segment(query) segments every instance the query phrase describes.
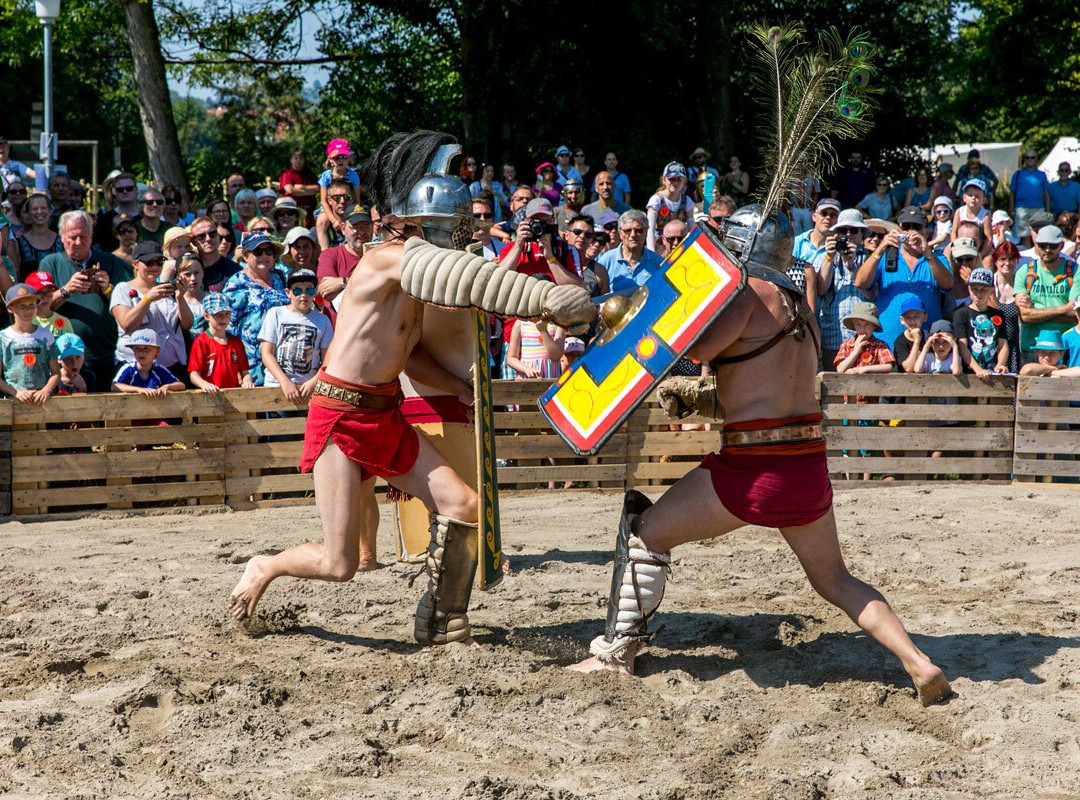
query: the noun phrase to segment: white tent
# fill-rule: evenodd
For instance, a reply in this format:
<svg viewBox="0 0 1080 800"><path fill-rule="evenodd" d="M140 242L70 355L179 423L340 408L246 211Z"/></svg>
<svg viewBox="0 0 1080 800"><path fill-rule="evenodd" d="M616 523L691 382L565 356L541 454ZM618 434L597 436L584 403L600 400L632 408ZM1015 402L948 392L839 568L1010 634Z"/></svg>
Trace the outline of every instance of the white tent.
<svg viewBox="0 0 1080 800"><path fill-rule="evenodd" d="M1040 165L1040 169L1045 173L1051 182L1058 180L1057 168L1061 162L1068 162L1074 171L1080 166L1080 139L1073 137L1060 137Z"/></svg>
<svg viewBox="0 0 1080 800"><path fill-rule="evenodd" d="M981 162L992 169L999 181L999 187L1007 191L1012 172L1018 168L1021 143L1017 142L1007 143L961 143L941 145L927 149L927 159L933 163L948 162L957 170L967 162L967 153L972 149L979 149Z"/></svg>

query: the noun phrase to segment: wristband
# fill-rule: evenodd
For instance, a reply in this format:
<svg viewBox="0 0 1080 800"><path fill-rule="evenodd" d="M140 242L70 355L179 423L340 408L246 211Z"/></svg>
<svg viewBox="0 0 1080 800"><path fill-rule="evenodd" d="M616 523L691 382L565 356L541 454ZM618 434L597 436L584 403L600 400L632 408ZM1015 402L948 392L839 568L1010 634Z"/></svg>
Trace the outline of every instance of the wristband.
<svg viewBox="0 0 1080 800"><path fill-rule="evenodd" d="M72 293L64 286L59 289L60 295L65 299L71 299Z"/></svg>
<svg viewBox="0 0 1080 800"><path fill-rule="evenodd" d="M546 260L549 265L557 265L558 263L557 259L553 257L547 257Z"/></svg>
<svg viewBox="0 0 1080 800"><path fill-rule="evenodd" d="M347 283L347 278L343 275L341 278L341 286L343 290L346 287Z"/></svg>

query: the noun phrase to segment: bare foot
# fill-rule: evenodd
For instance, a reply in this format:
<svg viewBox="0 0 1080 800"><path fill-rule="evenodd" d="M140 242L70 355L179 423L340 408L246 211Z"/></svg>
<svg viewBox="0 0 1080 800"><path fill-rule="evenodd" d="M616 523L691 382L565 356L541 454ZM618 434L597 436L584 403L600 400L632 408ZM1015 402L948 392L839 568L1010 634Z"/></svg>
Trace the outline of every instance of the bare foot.
<svg viewBox="0 0 1080 800"><path fill-rule="evenodd" d="M359 572L372 571L383 568L384 565L380 564L374 556L366 557L362 554L360 558L357 570Z"/></svg>
<svg viewBox="0 0 1080 800"><path fill-rule="evenodd" d="M636 655L640 648L637 643L631 643L623 652L621 658L604 661L595 656L591 656L583 661L568 666L567 670L583 673L589 673L599 671L611 671L630 676L634 675L634 662Z"/></svg>
<svg viewBox="0 0 1080 800"><path fill-rule="evenodd" d="M915 681L919 701L922 706L926 707L943 700L952 694L952 689L943 672L935 667L933 672L923 679Z"/></svg>
<svg viewBox="0 0 1080 800"><path fill-rule="evenodd" d="M231 593L228 599L227 604L234 619L241 621L251 616L269 581L266 576L265 562L269 560L269 556L255 556L247 563L243 576Z"/></svg>

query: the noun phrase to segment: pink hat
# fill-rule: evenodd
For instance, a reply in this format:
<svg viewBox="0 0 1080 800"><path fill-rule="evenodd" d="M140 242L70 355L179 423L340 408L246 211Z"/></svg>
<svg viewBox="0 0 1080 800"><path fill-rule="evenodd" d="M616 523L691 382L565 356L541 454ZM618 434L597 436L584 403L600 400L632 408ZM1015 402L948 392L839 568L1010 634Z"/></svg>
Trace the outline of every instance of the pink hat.
<svg viewBox="0 0 1080 800"><path fill-rule="evenodd" d="M327 148L327 156L330 158L340 155L350 156L352 153L348 141L343 138L335 138L328 143Z"/></svg>

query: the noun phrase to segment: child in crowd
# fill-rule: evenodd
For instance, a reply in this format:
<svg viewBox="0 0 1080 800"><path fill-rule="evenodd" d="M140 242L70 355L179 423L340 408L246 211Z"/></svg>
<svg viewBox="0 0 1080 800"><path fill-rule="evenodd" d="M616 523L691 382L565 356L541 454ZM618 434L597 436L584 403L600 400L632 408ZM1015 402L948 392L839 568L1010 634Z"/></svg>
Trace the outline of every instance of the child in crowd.
<svg viewBox="0 0 1080 800"><path fill-rule="evenodd" d="M887 344L873 334L882 331L875 304L863 301L856 304L854 308L842 321L843 325L855 332L855 336L845 340L834 358L834 364L838 373L887 373L892 372L895 359Z"/></svg>
<svg viewBox="0 0 1080 800"><path fill-rule="evenodd" d="M952 324L946 320L939 320L931 325L930 333L920 352L919 357L915 364L915 372L929 374L947 374L960 375L962 371L962 365L958 350L958 343L953 333Z"/></svg>
<svg viewBox="0 0 1080 800"><path fill-rule="evenodd" d="M931 237L928 243L939 255L951 239L952 225L952 217L954 205L950 197L943 195L935 199L932 210L932 223Z"/></svg>
<svg viewBox="0 0 1080 800"><path fill-rule="evenodd" d="M135 358L135 364L123 364L113 379L112 391L124 393L138 393L154 398L161 398L171 391L183 391L186 387L170 370L157 364L156 359L160 351L156 334L152 329L145 328L134 331L130 336L128 344Z"/></svg>
<svg viewBox="0 0 1080 800"><path fill-rule="evenodd" d="M50 310L50 304L58 288L53 278L48 272L36 271L28 275L25 282L36 291L39 300L38 311L35 322L38 326L47 330L56 338L72 330L70 319Z"/></svg>
<svg viewBox="0 0 1080 800"><path fill-rule="evenodd" d="M333 330L328 318L315 309L314 299L317 288L317 277L311 270L297 269L288 276L286 286L290 299L289 305L273 307L266 313L259 334L261 355L266 371L264 386L279 386L287 400L293 401L310 397L315 385L318 373L333 336Z"/></svg>
<svg viewBox="0 0 1080 800"><path fill-rule="evenodd" d="M987 380L992 373L1008 373L1009 346L1005 336L1004 319L999 309L990 307L990 302L994 297L994 275L989 269L980 267L971 271L967 281L970 298L969 305L957 309L953 316L953 332L962 362L980 379Z"/></svg>
<svg viewBox="0 0 1080 800"><path fill-rule="evenodd" d="M60 365L60 379L55 395L68 395L84 393L93 393L96 389L96 376L92 371L83 369L85 357L85 345L81 337L73 333L66 333L57 338L56 345L58 350Z"/></svg>
<svg viewBox="0 0 1080 800"><path fill-rule="evenodd" d="M1013 220L1006 211L1000 209L993 212L991 219L992 241L992 247L995 248L1006 242L1017 244L1019 240L1012 232L1012 228L1014 224Z"/></svg>
<svg viewBox="0 0 1080 800"><path fill-rule="evenodd" d="M507 352L506 361L507 366L514 370L516 380L544 378L549 379L557 378L561 372L561 361L564 351L565 330L559 327L543 321L535 323L527 320L514 320Z"/></svg>
<svg viewBox="0 0 1080 800"><path fill-rule="evenodd" d="M562 371L570 369L583 352L585 348L585 343L581 338L573 336L567 336L564 341L563 350L563 356L561 361Z"/></svg>
<svg viewBox="0 0 1080 800"><path fill-rule="evenodd" d="M914 366L920 352L925 337L923 327L926 323L928 318L924 305L920 297L912 293L908 293L900 298L900 318L904 328L902 332L896 339L893 346L893 353L897 364L902 372L911 373L915 371Z"/></svg>
<svg viewBox="0 0 1080 800"><path fill-rule="evenodd" d="M1073 302L1074 313L1077 318L1078 324L1064 333L1062 337L1063 345L1065 349L1065 361L1069 369L1072 368L1080 367L1080 295Z"/></svg>
<svg viewBox="0 0 1080 800"><path fill-rule="evenodd" d="M331 228L335 230L340 228L341 220L328 200L328 193L331 182L335 179L347 179L352 187L354 203L359 203L359 193L360 179L358 173L348 165L353 154L347 140L342 138L335 138L327 144L327 159L325 163L326 168L319 177L317 182L320 188L320 197L321 213L327 215L331 222Z"/></svg>
<svg viewBox="0 0 1080 800"><path fill-rule="evenodd" d="M178 261L176 268L177 282L180 287L184 299L192 313L193 321L189 331L190 335L194 336L207 329L207 323L202 305L202 300L205 294L204 283L205 272L202 262L196 254L184 253Z"/></svg>
<svg viewBox="0 0 1080 800"><path fill-rule="evenodd" d="M193 386L211 394L217 393L220 389L239 388L252 388L254 384L250 376L248 359L242 342L238 337L227 332L232 313L226 297L221 293L209 293L202 298L202 308L208 329L198 335L192 343L188 364L190 380Z"/></svg>
<svg viewBox="0 0 1080 800"><path fill-rule="evenodd" d="M978 224L982 230L984 242L992 239L991 221L990 214L985 207L986 197L986 191L984 183L978 179L970 179L964 183L962 197L963 205L958 208L953 216L952 231L955 239L959 225L963 222L972 222Z"/></svg>
<svg viewBox="0 0 1080 800"><path fill-rule="evenodd" d="M1076 375L1062 361L1065 350L1061 333L1055 330L1042 330L1037 336L1033 350L1037 360L1022 367L1020 371L1020 376L1054 376L1059 372L1068 370L1065 376L1073 377L1080 374L1080 370L1076 370Z"/></svg>
<svg viewBox="0 0 1080 800"><path fill-rule="evenodd" d="M6 293L6 307L14 321L10 326L0 331L0 392L27 404L44 405L60 381L60 368L57 348L52 334L35 323L39 300L35 290L25 283L16 283Z"/></svg>

